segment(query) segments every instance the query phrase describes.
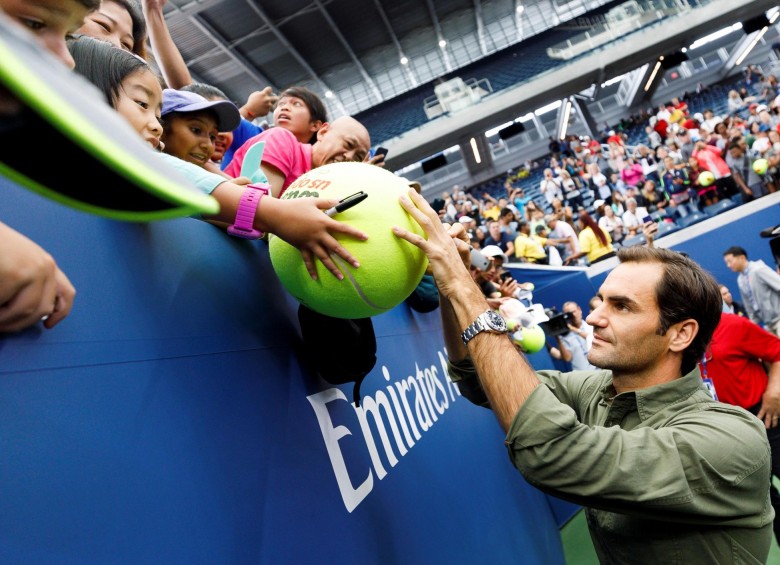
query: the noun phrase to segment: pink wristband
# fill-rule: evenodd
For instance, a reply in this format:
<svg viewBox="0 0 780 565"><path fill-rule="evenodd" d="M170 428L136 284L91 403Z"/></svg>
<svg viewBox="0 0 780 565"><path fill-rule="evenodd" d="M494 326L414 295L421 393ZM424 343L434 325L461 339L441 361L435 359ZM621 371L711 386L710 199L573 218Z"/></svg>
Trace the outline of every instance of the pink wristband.
<svg viewBox="0 0 780 565"><path fill-rule="evenodd" d="M233 236L248 239L259 239L263 237L264 233L258 230L254 229L254 221L257 208L262 197L270 194L270 185L263 183L247 185L245 190L240 199L235 219L233 224L227 228L227 233Z"/></svg>

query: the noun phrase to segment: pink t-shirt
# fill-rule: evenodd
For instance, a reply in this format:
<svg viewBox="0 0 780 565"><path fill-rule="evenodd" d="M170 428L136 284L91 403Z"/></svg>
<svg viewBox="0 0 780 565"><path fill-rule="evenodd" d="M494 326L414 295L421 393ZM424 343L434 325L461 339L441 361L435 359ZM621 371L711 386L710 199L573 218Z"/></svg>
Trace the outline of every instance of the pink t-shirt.
<svg viewBox="0 0 780 565"><path fill-rule="evenodd" d="M251 146L260 141L265 141L265 146L262 158L262 162L278 169L285 177L280 197L292 182L311 169L311 154L312 146L308 144L301 144L290 131L279 127L274 127L259 134L249 139L236 151L232 161L225 170L225 173L232 177L240 176L242 164L246 153Z"/></svg>

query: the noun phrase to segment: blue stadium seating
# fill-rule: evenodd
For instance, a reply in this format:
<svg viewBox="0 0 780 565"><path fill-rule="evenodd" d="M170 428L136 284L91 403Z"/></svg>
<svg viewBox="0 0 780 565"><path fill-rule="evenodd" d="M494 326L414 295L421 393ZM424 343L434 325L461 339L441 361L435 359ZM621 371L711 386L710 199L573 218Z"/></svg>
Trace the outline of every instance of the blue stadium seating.
<svg viewBox="0 0 780 565"><path fill-rule="evenodd" d="M736 207L739 205L728 198L724 198L724 199L714 204L707 206L702 211L709 216L714 216Z"/></svg>
<svg viewBox="0 0 780 565"><path fill-rule="evenodd" d="M655 235L655 239L665 236L680 230L681 226L673 222L660 222L658 228L658 230Z"/></svg>
<svg viewBox="0 0 780 565"><path fill-rule="evenodd" d="M628 237L622 240L621 245L623 247L630 247L638 245L643 245L647 242L646 238L643 234L639 234L639 235Z"/></svg>
<svg viewBox="0 0 780 565"><path fill-rule="evenodd" d="M528 81L539 75L565 65L575 65L584 54L567 61L550 58L547 54L547 48L568 40L581 32L575 28L568 28L564 25L546 31L457 70L449 76L441 77L446 79L454 77L488 79L495 93ZM355 115L368 129L373 143L377 144L400 135L424 124L429 121L423 110L424 100L433 94L435 80L397 97ZM612 7L612 3L589 12L588 16L596 16L605 13Z"/></svg>
<svg viewBox="0 0 780 565"><path fill-rule="evenodd" d="M701 212L696 212L678 220L678 224L683 228L688 227L694 224L704 220L710 217L707 213Z"/></svg>

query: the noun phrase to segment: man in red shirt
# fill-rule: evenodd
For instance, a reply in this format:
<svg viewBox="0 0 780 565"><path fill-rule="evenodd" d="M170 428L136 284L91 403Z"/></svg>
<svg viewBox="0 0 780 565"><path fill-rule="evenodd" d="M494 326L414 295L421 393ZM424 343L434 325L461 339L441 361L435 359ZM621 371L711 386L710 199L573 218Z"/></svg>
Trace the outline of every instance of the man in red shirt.
<svg viewBox="0 0 780 565"><path fill-rule="evenodd" d="M772 473L780 478L780 349L780 339L766 331L746 318L724 312L701 364L703 378L712 380L718 400L745 408L757 416L765 425L772 454ZM774 487L770 485L770 499L776 515L773 527L776 539L780 540L780 495ZM769 367L767 375L764 364Z"/></svg>

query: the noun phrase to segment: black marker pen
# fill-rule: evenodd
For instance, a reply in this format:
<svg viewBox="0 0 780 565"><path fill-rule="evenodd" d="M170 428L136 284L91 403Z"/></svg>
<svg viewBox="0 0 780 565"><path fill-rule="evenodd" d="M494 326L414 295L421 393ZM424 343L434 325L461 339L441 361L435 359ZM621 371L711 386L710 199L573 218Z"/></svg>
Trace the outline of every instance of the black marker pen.
<svg viewBox="0 0 780 565"><path fill-rule="evenodd" d="M347 197L342 200L335 206L325 211L326 214L331 217L348 209L358 204L367 198L368 194L362 191Z"/></svg>

